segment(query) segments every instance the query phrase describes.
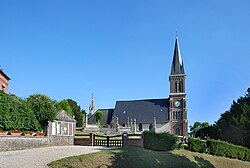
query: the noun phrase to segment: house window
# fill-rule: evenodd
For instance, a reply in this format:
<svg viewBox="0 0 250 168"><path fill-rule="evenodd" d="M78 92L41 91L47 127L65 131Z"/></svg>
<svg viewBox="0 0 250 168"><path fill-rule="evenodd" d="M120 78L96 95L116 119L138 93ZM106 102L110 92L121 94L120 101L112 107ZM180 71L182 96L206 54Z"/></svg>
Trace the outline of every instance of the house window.
<svg viewBox="0 0 250 168"><path fill-rule="evenodd" d="M139 131L142 131L142 125L143 124L139 123Z"/></svg>
<svg viewBox="0 0 250 168"><path fill-rule="evenodd" d="M181 129L177 128L176 127L175 132L176 135L180 135L180 130Z"/></svg>

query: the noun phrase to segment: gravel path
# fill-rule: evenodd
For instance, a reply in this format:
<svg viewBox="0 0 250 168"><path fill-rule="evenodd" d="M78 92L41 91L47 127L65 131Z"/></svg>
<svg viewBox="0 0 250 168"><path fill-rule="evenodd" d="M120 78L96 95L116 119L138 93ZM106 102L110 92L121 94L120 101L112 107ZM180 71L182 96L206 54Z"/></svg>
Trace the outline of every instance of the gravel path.
<svg viewBox="0 0 250 168"><path fill-rule="evenodd" d="M84 154L101 151L102 150L111 149L109 148L101 147L79 146L57 146L55 147L48 147L38 148L23 150L14 151L0 152L0 168L47 168L47 164L53 161L66 157L77 155Z"/></svg>

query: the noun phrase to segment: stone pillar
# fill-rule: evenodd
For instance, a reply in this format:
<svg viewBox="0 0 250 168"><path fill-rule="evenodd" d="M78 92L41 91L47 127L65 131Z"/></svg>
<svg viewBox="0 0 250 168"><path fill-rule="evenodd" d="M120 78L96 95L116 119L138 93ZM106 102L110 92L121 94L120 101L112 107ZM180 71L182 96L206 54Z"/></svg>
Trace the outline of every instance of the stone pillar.
<svg viewBox="0 0 250 168"><path fill-rule="evenodd" d="M134 133L136 133L136 119L134 119Z"/></svg>
<svg viewBox="0 0 250 168"><path fill-rule="evenodd" d="M154 116L154 131L156 131L156 126L157 128L156 122L156 118Z"/></svg>
<svg viewBox="0 0 250 168"><path fill-rule="evenodd" d="M130 127L129 116L127 119L127 127Z"/></svg>
<svg viewBox="0 0 250 168"><path fill-rule="evenodd" d="M133 125L133 121L132 117L130 122L131 128L131 132L135 132L134 131L133 129L134 129Z"/></svg>
<svg viewBox="0 0 250 168"><path fill-rule="evenodd" d="M89 134L90 142L91 142L90 145L93 146L94 146L94 138L95 138L93 133L91 133Z"/></svg>
<svg viewBox="0 0 250 168"><path fill-rule="evenodd" d="M123 143L123 147L127 147L128 145L128 134L127 133L123 133L122 136Z"/></svg>

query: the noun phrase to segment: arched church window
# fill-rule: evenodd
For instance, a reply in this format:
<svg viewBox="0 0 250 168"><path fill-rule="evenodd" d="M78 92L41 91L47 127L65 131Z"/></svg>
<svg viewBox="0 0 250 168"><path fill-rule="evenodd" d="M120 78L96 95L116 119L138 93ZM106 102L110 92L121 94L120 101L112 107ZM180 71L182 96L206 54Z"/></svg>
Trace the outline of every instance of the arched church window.
<svg viewBox="0 0 250 168"><path fill-rule="evenodd" d="M139 131L142 131L142 125L143 124L139 123Z"/></svg>
<svg viewBox="0 0 250 168"><path fill-rule="evenodd" d="M175 129L175 134L177 135L181 135L180 129L178 128Z"/></svg>
<svg viewBox="0 0 250 168"><path fill-rule="evenodd" d="M181 82L183 81L179 82L179 92L183 92L183 82Z"/></svg>
<svg viewBox="0 0 250 168"><path fill-rule="evenodd" d="M180 120L182 120L182 111L179 111L177 115L177 119Z"/></svg>
<svg viewBox="0 0 250 168"><path fill-rule="evenodd" d="M179 83L175 82L175 92L178 92L178 84Z"/></svg>

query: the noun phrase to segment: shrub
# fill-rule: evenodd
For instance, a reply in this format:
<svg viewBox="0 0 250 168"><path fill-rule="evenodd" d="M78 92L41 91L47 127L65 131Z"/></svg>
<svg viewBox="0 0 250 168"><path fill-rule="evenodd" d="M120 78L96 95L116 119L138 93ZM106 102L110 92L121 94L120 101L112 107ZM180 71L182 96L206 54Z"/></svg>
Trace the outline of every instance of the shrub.
<svg viewBox="0 0 250 168"><path fill-rule="evenodd" d="M179 147L178 145L179 149L188 149L188 144L184 143L179 143Z"/></svg>
<svg viewBox="0 0 250 168"><path fill-rule="evenodd" d="M177 143L177 136L167 133L169 132L157 133L149 131L144 131L143 134L143 142L144 148L150 149L152 150L163 151L172 150L176 148L177 146L176 141Z"/></svg>
<svg viewBox="0 0 250 168"><path fill-rule="evenodd" d="M207 147L206 142L198 139L189 138L188 141L188 146L189 150L193 151L194 152L200 152L202 153L207 151Z"/></svg>
<svg viewBox="0 0 250 168"><path fill-rule="evenodd" d="M249 149L245 147L240 146L232 144L229 143L224 141L216 140L215 140L212 139L207 141L207 145L209 149L209 153L215 155L219 156L223 156L231 158L237 158L237 159L250 161L250 149Z"/></svg>

